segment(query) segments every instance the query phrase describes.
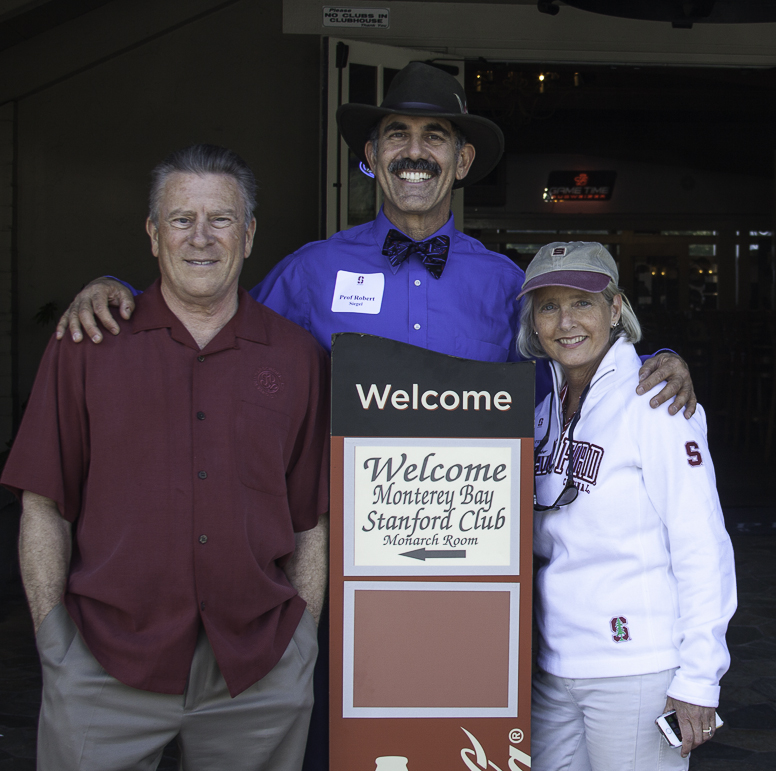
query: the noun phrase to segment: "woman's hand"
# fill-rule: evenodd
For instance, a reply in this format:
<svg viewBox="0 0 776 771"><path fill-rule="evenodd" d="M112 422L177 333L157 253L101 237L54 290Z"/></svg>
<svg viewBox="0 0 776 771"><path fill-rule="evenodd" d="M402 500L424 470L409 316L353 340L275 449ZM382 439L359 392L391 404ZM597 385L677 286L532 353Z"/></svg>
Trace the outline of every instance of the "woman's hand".
<svg viewBox="0 0 776 771"><path fill-rule="evenodd" d="M691 751L714 736L716 724L715 708L696 705L667 697L665 712L675 710L682 737L681 755L686 758Z"/></svg>

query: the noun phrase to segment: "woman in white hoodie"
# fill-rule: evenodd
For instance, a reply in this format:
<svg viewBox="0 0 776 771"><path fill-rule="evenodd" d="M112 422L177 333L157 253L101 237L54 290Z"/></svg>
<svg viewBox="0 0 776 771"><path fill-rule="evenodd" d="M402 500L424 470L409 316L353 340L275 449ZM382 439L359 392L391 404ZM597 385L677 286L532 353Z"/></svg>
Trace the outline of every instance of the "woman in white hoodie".
<svg viewBox="0 0 776 771"><path fill-rule="evenodd" d="M539 559L536 616L540 634L539 673L534 682L532 717L533 771L646 771L687 768L689 751L714 735L720 679L730 665L724 634L736 605L732 547L724 527L706 435L705 415L701 407L690 420L676 419L635 394L640 362L633 346L641 337L638 321L618 286L617 265L604 247L594 242L553 243L542 248L529 266L521 296L525 296L518 345L524 357L552 359L554 390L536 410L534 551ZM657 716L675 708L682 735L682 749L671 749L654 724Z"/></svg>

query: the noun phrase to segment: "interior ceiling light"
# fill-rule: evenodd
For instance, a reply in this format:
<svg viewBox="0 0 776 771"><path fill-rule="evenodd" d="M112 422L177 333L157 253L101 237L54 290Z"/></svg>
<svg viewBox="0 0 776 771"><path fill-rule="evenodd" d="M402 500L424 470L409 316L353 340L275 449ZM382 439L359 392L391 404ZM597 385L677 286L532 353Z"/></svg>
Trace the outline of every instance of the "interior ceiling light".
<svg viewBox="0 0 776 771"><path fill-rule="evenodd" d="M776 22L776 0L564 0L565 4L578 9L611 16L641 20L671 22L675 28L689 28L695 23L722 23L726 24Z"/></svg>

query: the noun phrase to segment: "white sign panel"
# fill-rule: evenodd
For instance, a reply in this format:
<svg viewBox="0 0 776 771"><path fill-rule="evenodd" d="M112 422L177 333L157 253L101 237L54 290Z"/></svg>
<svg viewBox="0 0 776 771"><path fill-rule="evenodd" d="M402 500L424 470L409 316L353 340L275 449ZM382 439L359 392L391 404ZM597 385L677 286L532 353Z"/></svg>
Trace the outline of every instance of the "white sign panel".
<svg viewBox="0 0 776 771"><path fill-rule="evenodd" d="M518 574L519 463L520 447L517 441L502 439L346 439L345 476L346 575L371 575L430 574L435 575Z"/></svg>
<svg viewBox="0 0 776 771"><path fill-rule="evenodd" d="M384 289L385 277L383 273L369 274L361 274L340 270L337 275L331 308L332 312L348 312L363 313L375 315L380 313Z"/></svg>
<svg viewBox="0 0 776 771"><path fill-rule="evenodd" d="M390 10L386 8L363 8L323 6L323 26L328 27L338 27L388 29L390 25Z"/></svg>

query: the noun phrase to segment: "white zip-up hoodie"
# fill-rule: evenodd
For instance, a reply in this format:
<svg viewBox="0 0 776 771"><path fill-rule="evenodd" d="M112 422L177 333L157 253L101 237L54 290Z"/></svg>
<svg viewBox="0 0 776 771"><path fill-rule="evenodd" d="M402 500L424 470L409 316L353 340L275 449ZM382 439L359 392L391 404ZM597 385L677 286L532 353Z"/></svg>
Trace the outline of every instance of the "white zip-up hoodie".
<svg viewBox="0 0 776 771"><path fill-rule="evenodd" d="M579 490L578 499L556 511L534 512L534 549L542 564L537 576L537 617L540 634L539 665L553 675L575 679L647 674L679 666L667 695L697 705L717 707L720 679L730 664L724 633L737 604L732 546L724 525L707 443L705 414L700 405L692 419L669 415L665 404L656 410L649 407L650 396L635 395L641 363L632 345L619 338L607 353L593 378L574 431L574 481ZM567 480L568 442L562 431L559 392L563 379L562 368L553 361L554 391L536 409L535 427L536 445L550 432L535 466L537 502L548 506L556 500Z"/></svg>

